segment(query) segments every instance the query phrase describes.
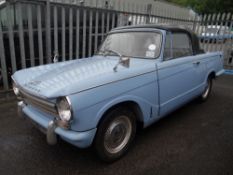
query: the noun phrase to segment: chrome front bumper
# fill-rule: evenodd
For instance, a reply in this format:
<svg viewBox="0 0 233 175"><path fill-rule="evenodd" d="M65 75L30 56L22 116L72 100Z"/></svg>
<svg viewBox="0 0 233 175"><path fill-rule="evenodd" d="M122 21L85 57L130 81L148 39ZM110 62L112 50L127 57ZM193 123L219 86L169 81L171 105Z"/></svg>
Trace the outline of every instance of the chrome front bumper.
<svg viewBox="0 0 233 175"><path fill-rule="evenodd" d="M85 148L91 145L94 139L95 135L97 129L95 128L87 131L79 132L71 130L67 130L62 128L57 125L57 120L47 114L40 111L31 106L27 105L23 102L18 102L18 115L24 118L26 118L30 120L39 130L46 134L46 139L48 144L53 145L57 143L57 136L58 136L62 139L80 148Z"/></svg>
<svg viewBox="0 0 233 175"><path fill-rule="evenodd" d="M41 126L40 126L35 122L31 120L31 121L34 125L35 126L44 133L46 134L46 139L48 144L53 145L55 145L57 142L57 136L55 132L56 127L57 129L56 120L53 120L49 121L47 129L41 128ZM25 103L23 101L19 101L21 102L18 102L18 116L25 118L27 118L23 112L23 108L26 107Z"/></svg>
<svg viewBox="0 0 233 175"><path fill-rule="evenodd" d="M50 121L48 125L48 126L46 134L47 143L51 145L55 145L57 142L57 136L55 132L55 130L57 126L56 127L56 122L54 121Z"/></svg>
<svg viewBox="0 0 233 175"><path fill-rule="evenodd" d="M23 101L19 101L17 104L18 109L17 110L18 116L22 117L23 119L25 117L22 111L22 109L26 106L24 102Z"/></svg>

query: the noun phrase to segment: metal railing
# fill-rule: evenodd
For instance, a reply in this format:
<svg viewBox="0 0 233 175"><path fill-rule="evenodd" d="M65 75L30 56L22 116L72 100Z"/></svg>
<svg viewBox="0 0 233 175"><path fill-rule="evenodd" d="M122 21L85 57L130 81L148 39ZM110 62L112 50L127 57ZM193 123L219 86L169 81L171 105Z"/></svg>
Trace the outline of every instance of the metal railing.
<svg viewBox="0 0 233 175"><path fill-rule="evenodd" d="M217 14L206 14L202 16L201 16L200 20L195 22L194 32L198 35L200 40L201 46L206 52L222 51L224 55L224 67L227 69L233 69L233 59L232 61L233 53L233 14L229 13L219 13Z"/></svg>
<svg viewBox="0 0 233 175"><path fill-rule="evenodd" d="M218 14L216 20L214 15L205 15L201 17L197 17L193 20L189 20L184 18L179 18L155 15L150 11L146 13L138 11L136 9L128 11L120 11L109 9L102 9L83 6L72 4L65 4L47 1L40 1L20 0L13 3L7 3L5 7L8 19L0 24L0 51L1 69L0 82L1 90L9 90L11 87L11 74L18 70L39 65L51 63L54 56L58 55L59 61L63 61L91 56L97 49L99 45L104 38L106 33L112 29L119 26L152 23L158 24L161 23L183 25L193 30L200 36L202 36L208 25L230 26L227 28L232 28L232 14ZM223 41L219 41L215 44L207 37L203 38L202 47L207 51L225 50L225 65L231 68L233 64L230 57L231 51L228 50L232 47L232 38L226 38L227 42ZM229 33L225 27L225 33Z"/></svg>

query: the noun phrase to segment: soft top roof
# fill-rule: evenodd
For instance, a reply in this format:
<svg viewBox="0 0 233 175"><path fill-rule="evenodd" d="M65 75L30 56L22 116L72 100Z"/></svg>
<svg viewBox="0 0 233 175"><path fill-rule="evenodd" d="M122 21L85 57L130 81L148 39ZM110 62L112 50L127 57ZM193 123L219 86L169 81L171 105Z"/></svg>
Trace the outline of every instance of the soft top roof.
<svg viewBox="0 0 233 175"><path fill-rule="evenodd" d="M183 26L176 25L160 24L147 24L143 25L136 25L126 26L118 27L112 30L113 31L125 29L143 28L147 28L158 29L169 31L179 31L186 32L184 31L192 32L187 28L186 28Z"/></svg>
<svg viewBox="0 0 233 175"><path fill-rule="evenodd" d="M126 29L130 29L147 28L163 30L170 32L180 32L188 34L190 37L192 42L193 52L194 55L198 54L203 53L203 50L200 49L198 37L197 38L196 34L189 29L183 26L175 25L169 25L163 24L159 25L152 24L148 24L144 25L139 25L125 26L116 28L111 31L114 32L120 31Z"/></svg>

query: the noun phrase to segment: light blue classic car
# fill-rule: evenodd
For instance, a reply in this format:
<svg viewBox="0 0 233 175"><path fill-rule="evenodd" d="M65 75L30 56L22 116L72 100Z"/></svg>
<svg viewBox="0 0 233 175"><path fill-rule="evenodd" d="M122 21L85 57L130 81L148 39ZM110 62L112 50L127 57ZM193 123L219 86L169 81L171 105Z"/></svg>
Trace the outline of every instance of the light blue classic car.
<svg viewBox="0 0 233 175"><path fill-rule="evenodd" d="M193 99L199 97L200 100L205 101L211 92L212 80L223 73L223 58L221 52L209 53L205 53L200 49L197 36L188 30L180 27L172 26L141 25L139 26L130 26L113 29L107 36L97 53L93 57L40 66L18 71L12 77L14 83L13 89L19 100L18 105L19 109L19 113L32 121L40 130L46 134L48 144L55 144L58 137L80 148L85 148L93 145L100 157L105 161L111 162L119 158L126 153L135 136L137 126L141 126L146 127Z"/></svg>

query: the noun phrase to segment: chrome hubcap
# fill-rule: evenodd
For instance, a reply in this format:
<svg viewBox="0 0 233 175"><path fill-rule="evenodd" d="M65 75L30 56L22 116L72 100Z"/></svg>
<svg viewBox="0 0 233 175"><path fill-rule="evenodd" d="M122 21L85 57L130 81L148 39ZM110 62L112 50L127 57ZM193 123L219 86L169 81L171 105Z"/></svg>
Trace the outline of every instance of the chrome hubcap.
<svg viewBox="0 0 233 175"><path fill-rule="evenodd" d="M208 80L208 82L204 92L202 96L204 99L207 98L208 95L210 90L210 80Z"/></svg>
<svg viewBox="0 0 233 175"><path fill-rule="evenodd" d="M117 153L123 149L125 147L129 140L132 132L132 125L128 117L124 116L121 116L116 119L112 121L107 130L104 137L104 146L107 151L113 154L116 153Z"/></svg>

